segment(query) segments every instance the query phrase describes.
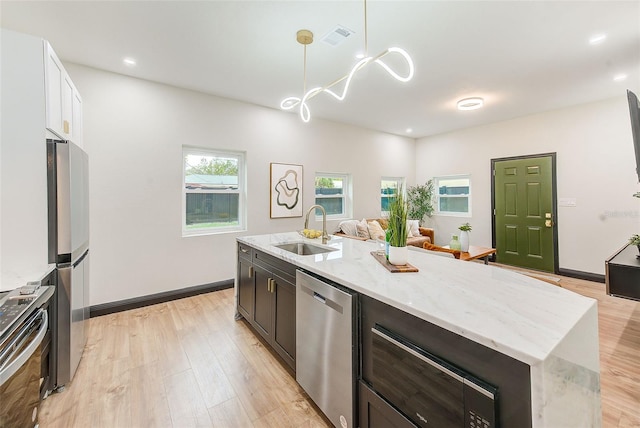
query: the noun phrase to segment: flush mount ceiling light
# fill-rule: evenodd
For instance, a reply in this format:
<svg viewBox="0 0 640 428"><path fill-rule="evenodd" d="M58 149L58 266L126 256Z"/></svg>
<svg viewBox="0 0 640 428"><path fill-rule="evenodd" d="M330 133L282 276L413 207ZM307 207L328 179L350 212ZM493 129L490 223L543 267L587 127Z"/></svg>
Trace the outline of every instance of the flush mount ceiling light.
<svg viewBox="0 0 640 428"><path fill-rule="evenodd" d="M589 44L593 45L597 45L603 43L607 37L606 34L596 34L589 38Z"/></svg>
<svg viewBox="0 0 640 428"><path fill-rule="evenodd" d="M358 61L346 75L322 87L318 86L306 91L306 47L313 42L313 33L308 30L300 30L297 32L296 39L304 48L303 94L301 98L297 97L288 97L281 102L280 107L284 110L291 110L295 108L299 108L299 114L304 123L309 122L311 115L307 102L312 98L321 93L327 93L339 101L344 100L347 94L352 79L357 72L372 63L376 64L383 68L386 72L400 82L408 82L413 78L414 72L414 67L412 59L405 50L397 47L391 47L374 56L368 56L367 35L367 17L366 0L364 0L364 57ZM385 56L394 54L402 57L406 62L409 70L405 76L401 76L384 62L382 60ZM344 81L344 85L341 93L337 93L331 90L334 86Z"/></svg>
<svg viewBox="0 0 640 428"><path fill-rule="evenodd" d="M131 58L124 58L123 61L124 64L128 66L135 66L136 64L136 63L135 59Z"/></svg>
<svg viewBox="0 0 640 428"><path fill-rule="evenodd" d="M457 106L458 110L473 110L478 109L482 107L484 103L483 99L479 97L472 97L470 98L461 99L457 102Z"/></svg>

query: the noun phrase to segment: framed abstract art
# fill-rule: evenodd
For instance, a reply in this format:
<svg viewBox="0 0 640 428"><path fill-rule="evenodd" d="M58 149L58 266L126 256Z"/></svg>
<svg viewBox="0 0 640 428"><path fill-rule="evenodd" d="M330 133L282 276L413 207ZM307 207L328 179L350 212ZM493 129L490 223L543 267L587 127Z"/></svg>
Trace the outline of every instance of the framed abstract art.
<svg viewBox="0 0 640 428"><path fill-rule="evenodd" d="M303 173L303 169L302 165L275 163L270 163L270 218L279 218L302 217Z"/></svg>

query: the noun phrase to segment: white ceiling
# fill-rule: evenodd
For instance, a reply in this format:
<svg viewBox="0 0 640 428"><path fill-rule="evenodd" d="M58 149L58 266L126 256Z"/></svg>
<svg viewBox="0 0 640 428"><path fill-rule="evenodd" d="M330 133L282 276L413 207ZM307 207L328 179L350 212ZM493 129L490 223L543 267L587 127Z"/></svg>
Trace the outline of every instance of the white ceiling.
<svg viewBox="0 0 640 428"><path fill-rule="evenodd" d="M312 119L322 118L416 138L622 95L627 88L640 91L640 1L367 1L369 55L374 55L391 46L403 46L412 56L417 70L413 80L405 84L395 81L375 65L363 69L354 80L346 101L338 102L323 94L309 101ZM2 27L40 36L49 40L62 60L278 109L282 98L301 95L303 83L303 48L295 39L296 31L303 28L313 31L316 40L307 48L307 87L324 85L348 73L364 45L363 1L233 1L43 1L1 1L0 16ZM341 45L333 48L321 41L322 36L339 24L356 32ZM457 99L476 95L485 98L485 108L461 113L454 108ZM607 33L606 41L591 47L587 40L596 33ZM138 65L130 69L122 63L123 57L135 57ZM621 72L628 75L627 81L613 82L613 77Z"/></svg>

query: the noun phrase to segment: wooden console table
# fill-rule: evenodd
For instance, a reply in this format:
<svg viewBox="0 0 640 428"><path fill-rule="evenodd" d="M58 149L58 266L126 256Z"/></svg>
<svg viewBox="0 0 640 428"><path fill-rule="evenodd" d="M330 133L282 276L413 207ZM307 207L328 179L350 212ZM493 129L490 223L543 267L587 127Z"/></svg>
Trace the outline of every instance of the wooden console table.
<svg viewBox="0 0 640 428"><path fill-rule="evenodd" d="M483 247L479 246L469 245L469 252L460 252L460 260L468 261L473 260L479 259L483 259L485 264L488 264L488 260L489 256L496 253L496 249L494 248ZM449 246L445 246L444 248L449 248Z"/></svg>
<svg viewBox="0 0 640 428"><path fill-rule="evenodd" d="M622 297L640 301L640 258L638 258L638 250L636 246L626 245L605 261L606 281L606 286L607 294L619 297Z"/></svg>

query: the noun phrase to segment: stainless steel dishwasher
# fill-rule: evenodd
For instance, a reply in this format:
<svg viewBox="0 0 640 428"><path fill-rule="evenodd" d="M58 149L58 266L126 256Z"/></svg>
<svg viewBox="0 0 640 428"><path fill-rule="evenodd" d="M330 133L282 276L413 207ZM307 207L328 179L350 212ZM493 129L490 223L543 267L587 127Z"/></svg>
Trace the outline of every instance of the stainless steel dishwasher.
<svg viewBox="0 0 640 428"><path fill-rule="evenodd" d="M296 380L327 417L336 427L349 428L355 427L354 412L356 354L355 349L357 342L354 327L355 305L354 293L350 291L298 269L296 276Z"/></svg>

